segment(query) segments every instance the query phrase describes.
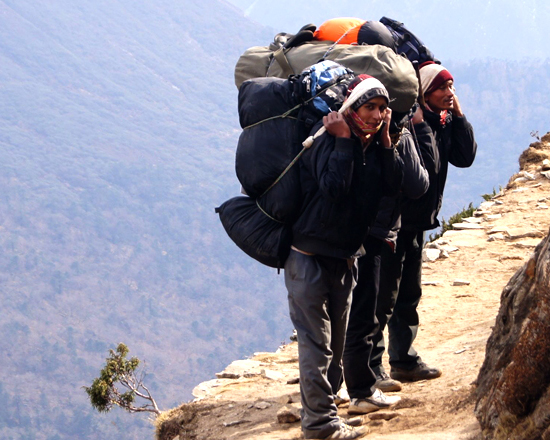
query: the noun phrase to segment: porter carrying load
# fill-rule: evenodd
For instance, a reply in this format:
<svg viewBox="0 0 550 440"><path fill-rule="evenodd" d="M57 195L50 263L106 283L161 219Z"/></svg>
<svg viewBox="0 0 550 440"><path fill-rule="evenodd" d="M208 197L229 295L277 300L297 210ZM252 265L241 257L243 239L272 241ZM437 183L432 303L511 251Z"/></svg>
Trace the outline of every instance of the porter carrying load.
<svg viewBox="0 0 550 440"><path fill-rule="evenodd" d="M336 63L326 61L309 67L300 74L285 80L280 78L256 78L245 81L239 89L239 118L243 131L239 139L236 156L236 174L247 196L234 197L215 209L228 235L245 253L265 265L277 268L283 267L292 241L291 226L298 214L302 201L297 161L306 148L302 145L314 124L329 112L338 110L344 100L348 83L354 76L350 70Z"/></svg>

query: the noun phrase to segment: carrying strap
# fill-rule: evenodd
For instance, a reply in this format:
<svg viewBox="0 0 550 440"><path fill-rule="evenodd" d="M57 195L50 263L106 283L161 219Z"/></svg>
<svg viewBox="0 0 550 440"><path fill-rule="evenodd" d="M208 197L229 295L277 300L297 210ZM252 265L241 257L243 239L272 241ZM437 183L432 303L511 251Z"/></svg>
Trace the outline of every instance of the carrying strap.
<svg viewBox="0 0 550 440"><path fill-rule="evenodd" d="M260 197L264 196L267 192L273 188L287 173L296 163L306 150L310 148L310 146L304 146L302 149L289 164L276 180L268 187Z"/></svg>
<svg viewBox="0 0 550 440"><path fill-rule="evenodd" d="M294 74L294 72L287 59L284 52L285 49L284 46L276 50L273 54L273 59L275 59L278 63L282 69L284 77L287 77Z"/></svg>
<svg viewBox="0 0 550 440"><path fill-rule="evenodd" d="M321 59L320 61L324 61L329 54L344 37L355 28L349 28L339 39L333 43L325 53Z"/></svg>
<svg viewBox="0 0 550 440"><path fill-rule="evenodd" d="M270 64L275 60L277 61L281 68L283 72L284 77L287 77L295 73L291 66L285 54L285 50L289 50L293 47L300 45L298 44L288 44L278 49L273 53L273 57ZM329 54L344 37L355 28L349 29L332 44L324 54L318 62L324 61ZM308 39L298 42L301 43L307 41L311 41Z"/></svg>
<svg viewBox="0 0 550 440"><path fill-rule="evenodd" d="M393 133L390 134L390 138L391 142L393 145L397 145L400 141L405 127L403 125L397 132Z"/></svg>
<svg viewBox="0 0 550 440"><path fill-rule="evenodd" d="M418 101L422 109L423 110L424 110L426 105L425 103L424 92L423 90L419 71L420 67L418 61L416 61L416 60L412 62L416 75L418 81L419 91Z"/></svg>
<svg viewBox="0 0 550 440"><path fill-rule="evenodd" d="M276 185L288 172L297 162L303 154L309 147L304 146L301 150L283 171L275 181L255 200L256 204L262 213L263 213L269 218L274 221L283 224L286 223L277 219L272 216L262 208L258 200L262 197Z"/></svg>
<svg viewBox="0 0 550 440"><path fill-rule="evenodd" d="M276 119L282 119L286 118L293 119L298 119L295 117L290 115L292 114L292 113L302 107L303 104L299 104L284 113L280 115L273 116L262 120L243 128L243 130L246 130L254 127L268 121ZM309 100L304 103L311 101Z"/></svg>

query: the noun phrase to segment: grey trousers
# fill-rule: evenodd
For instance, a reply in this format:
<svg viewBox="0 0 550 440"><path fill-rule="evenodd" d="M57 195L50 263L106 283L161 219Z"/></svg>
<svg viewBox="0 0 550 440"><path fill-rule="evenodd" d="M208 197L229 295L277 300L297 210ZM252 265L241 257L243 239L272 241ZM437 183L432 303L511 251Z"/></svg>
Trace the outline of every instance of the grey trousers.
<svg viewBox="0 0 550 440"><path fill-rule="evenodd" d="M302 407L302 430L306 439L327 437L339 428L340 422L337 416L337 408L334 402L334 397L340 386L342 379L342 357L345 341L345 335L351 301L351 294L356 282L357 268L355 264L350 267L347 260L318 256L308 256L292 250L285 264L285 282L288 292L290 317L297 332L299 356L300 384Z"/></svg>

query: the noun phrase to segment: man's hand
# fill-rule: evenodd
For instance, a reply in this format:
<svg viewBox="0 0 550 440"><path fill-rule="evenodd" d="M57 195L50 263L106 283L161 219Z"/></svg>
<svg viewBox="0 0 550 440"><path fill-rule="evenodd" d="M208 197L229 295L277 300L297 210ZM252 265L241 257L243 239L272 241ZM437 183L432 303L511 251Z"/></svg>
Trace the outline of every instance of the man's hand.
<svg viewBox="0 0 550 440"><path fill-rule="evenodd" d="M328 133L335 137L350 138L351 136L351 131L342 114L336 112L332 112L327 115L323 117L323 123Z"/></svg>
<svg viewBox="0 0 550 440"><path fill-rule="evenodd" d="M423 111L420 105L419 105L413 116L412 121L412 122L414 125L419 124L424 121Z"/></svg>
<svg viewBox="0 0 550 440"><path fill-rule="evenodd" d="M454 116L460 117L464 116L463 112L462 112L460 104L458 98L456 94L454 94L453 97L453 107L451 111Z"/></svg>
<svg viewBox="0 0 550 440"><path fill-rule="evenodd" d="M390 139L389 130L390 123L391 121L392 111L389 107L386 109L386 113L383 121L383 125L381 129L382 130L381 135L381 141L384 147L387 148L392 148L391 137Z"/></svg>

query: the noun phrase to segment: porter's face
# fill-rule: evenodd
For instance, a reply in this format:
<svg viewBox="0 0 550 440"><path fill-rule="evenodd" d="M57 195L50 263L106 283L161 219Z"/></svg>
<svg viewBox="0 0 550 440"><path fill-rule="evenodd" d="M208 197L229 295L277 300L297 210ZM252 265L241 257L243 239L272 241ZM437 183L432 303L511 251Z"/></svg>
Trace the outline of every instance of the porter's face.
<svg viewBox="0 0 550 440"><path fill-rule="evenodd" d="M356 112L363 122L373 129L377 128L383 120L386 114L387 108L388 108L386 99L382 97L376 97L371 99L361 106Z"/></svg>
<svg viewBox="0 0 550 440"><path fill-rule="evenodd" d="M426 103L428 104L431 109L435 111L450 110L453 108L454 102L454 92L455 92L453 80L448 80L443 83L436 89L430 93L425 96Z"/></svg>

